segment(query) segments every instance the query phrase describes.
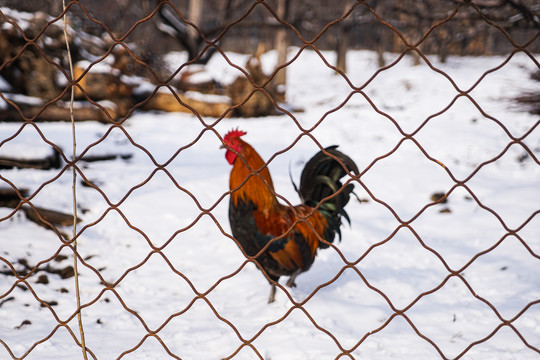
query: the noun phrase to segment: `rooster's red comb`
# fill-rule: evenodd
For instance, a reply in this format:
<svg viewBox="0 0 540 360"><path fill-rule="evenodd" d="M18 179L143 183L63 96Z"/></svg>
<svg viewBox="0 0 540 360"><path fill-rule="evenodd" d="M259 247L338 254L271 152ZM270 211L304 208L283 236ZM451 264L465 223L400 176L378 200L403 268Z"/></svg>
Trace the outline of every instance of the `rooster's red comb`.
<svg viewBox="0 0 540 360"><path fill-rule="evenodd" d="M225 135L224 140L227 141L234 138L238 138L242 136L247 134L247 132L240 130L238 128L230 131Z"/></svg>

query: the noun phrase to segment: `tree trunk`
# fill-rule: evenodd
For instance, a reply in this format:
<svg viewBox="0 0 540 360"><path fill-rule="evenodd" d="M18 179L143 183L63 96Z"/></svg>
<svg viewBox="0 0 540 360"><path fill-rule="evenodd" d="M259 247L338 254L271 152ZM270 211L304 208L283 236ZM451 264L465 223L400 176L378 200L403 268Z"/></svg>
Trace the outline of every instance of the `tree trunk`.
<svg viewBox="0 0 540 360"><path fill-rule="evenodd" d="M204 0L189 0L189 21L198 27L200 26L201 22L202 15L202 11L204 4ZM196 43L195 39L196 40L200 35L196 29L190 26L188 28L189 37Z"/></svg>
<svg viewBox="0 0 540 360"><path fill-rule="evenodd" d="M287 49L288 47L286 29L282 24L277 31L275 41L275 45L278 55L277 66L281 66L287 62ZM278 72L275 77L275 83L280 87L285 87L280 85L286 85L286 68L281 68ZM286 14L286 0L278 0L277 14L279 18L283 20ZM282 88L283 93L286 91Z"/></svg>
<svg viewBox="0 0 540 360"><path fill-rule="evenodd" d="M385 66L384 51L385 53L384 44L385 36L384 32L384 28L379 24L378 29L373 33L377 36L376 49L378 65L381 68ZM375 10L379 16L383 17L383 5L379 2L376 6Z"/></svg>
<svg viewBox="0 0 540 360"><path fill-rule="evenodd" d="M345 17L338 25L338 32L336 42L336 49L337 55L336 68L346 74L347 69L346 60L348 44L347 40L347 36L349 24L351 20ZM343 11L343 16L347 13L352 5L350 0L346 0Z"/></svg>
<svg viewBox="0 0 540 360"><path fill-rule="evenodd" d="M446 63L448 52L449 39L450 37L447 30L443 29L441 32L439 43L440 44L439 49L439 59L441 63Z"/></svg>
<svg viewBox="0 0 540 360"><path fill-rule="evenodd" d="M339 27L339 31L337 39L337 44L336 48L337 56L336 68L346 74L347 68L346 63L347 47L347 43L345 25L342 21Z"/></svg>

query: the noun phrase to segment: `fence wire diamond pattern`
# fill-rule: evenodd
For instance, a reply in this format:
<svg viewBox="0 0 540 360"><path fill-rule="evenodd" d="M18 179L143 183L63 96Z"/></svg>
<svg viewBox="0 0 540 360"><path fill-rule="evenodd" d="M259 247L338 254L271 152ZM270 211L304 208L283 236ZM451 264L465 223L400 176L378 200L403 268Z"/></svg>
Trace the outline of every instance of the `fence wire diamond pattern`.
<svg viewBox="0 0 540 360"><path fill-rule="evenodd" d="M24 39L25 45L0 66L0 71L29 53L41 58L62 77L65 87L30 114L6 91L0 92L4 105L0 109L17 113L19 122L1 123L0 151L20 142L38 149L53 147L58 156L58 170L4 169L0 175L0 186L16 193L15 205L0 212L1 249L0 314L0 358L79 358L83 346L79 325L83 328L87 358L224 358L228 359L329 358L422 358L465 359L474 357L535 358L540 354L540 320L539 164L539 120L526 113L514 122L494 101L493 79L516 63L540 68L537 58L527 49L540 35L519 43L472 1L455 2L455 7L414 41L368 2L351 2L344 12L309 38L281 16L271 1L247 1L242 15L228 23L215 38L208 38L170 1L159 1L124 34L119 34L90 13L82 1L70 1L61 14L46 21L38 34L28 34L24 23L1 11L2 31L12 31ZM268 284L256 269L252 258L243 257L228 228L228 169L219 148L224 132L237 124L250 129L250 142L264 154L282 199L294 203L287 172L299 173L302 164L290 164L342 139L359 165L360 174L348 178L362 201L352 201L352 226L343 230L343 241L320 253L313 269L302 275L297 289L279 285L277 304L265 304ZM199 108L178 95L173 83L190 65L182 61L166 76L134 51L129 40L133 33L157 17L162 8L201 34L204 43L196 60L215 50L216 66L244 76L253 86L241 102L230 105L217 116L204 116ZM466 7L507 40L513 49L505 56L487 59L480 73L457 79L455 70L420 51L424 42L459 16ZM274 68L264 82L257 82L242 61L245 57L222 50L221 41L260 8L301 45L291 48L286 62ZM402 41L402 52L386 54L387 64L377 68L367 64L365 51L346 73L333 66L335 54L318 48L319 40L360 9ZM106 102L94 100L80 80L107 62L116 51L122 51L151 78L154 88L118 115ZM46 52L46 34L77 10L108 36L108 50L90 62L71 80L68 62ZM69 126L39 121L57 104L67 100L73 87L95 111L102 123L75 123L76 157L69 151L74 141ZM229 118L237 108L262 93L281 114L263 119ZM76 215L82 219L71 237L68 226L55 225L40 209L44 204L71 213L73 169L76 177ZM191 113L150 113L141 110L161 92L169 93ZM282 70L288 73L287 101L312 104L314 108L297 111L277 100L267 88ZM437 83L440 103L419 102L425 82ZM91 162L92 155L117 154L113 162ZM427 78L418 79L418 67L410 66L415 56ZM74 282L72 260L78 265L79 285ZM42 221L42 230L26 219L25 215ZM465 67L481 60L467 58L460 60ZM449 120L455 124L454 130L441 133ZM417 187L423 187L428 197L419 199ZM344 113L352 122L339 123ZM470 152L481 147L487 149L481 154ZM440 197L428 198L437 189Z"/></svg>

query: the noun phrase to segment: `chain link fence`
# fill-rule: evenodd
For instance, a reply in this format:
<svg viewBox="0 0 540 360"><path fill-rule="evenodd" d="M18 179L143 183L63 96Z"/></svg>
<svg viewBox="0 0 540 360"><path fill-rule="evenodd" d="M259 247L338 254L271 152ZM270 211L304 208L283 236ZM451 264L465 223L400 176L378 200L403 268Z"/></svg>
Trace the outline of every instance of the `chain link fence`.
<svg viewBox="0 0 540 360"><path fill-rule="evenodd" d="M146 15L134 21L125 33L115 33L80 1L70 1L56 17L43 17L39 26L28 26L28 14L0 8L2 40L18 38L19 47L0 49L4 54L0 72L10 85L2 84L0 127L1 249L0 314L0 359L67 358L225 358L229 359L326 358L439 358L444 359L537 357L540 353L540 296L539 157L539 120L522 109L535 105L534 96L515 89L493 90L492 76L503 73L514 60L540 70L534 49L540 37L534 5L515 13L524 21L529 15L533 29L516 41L506 28L486 15L486 2L459 1L417 36L402 32L403 26L366 1L347 2L336 17L307 36L293 20L286 20L278 3L263 1L241 2L211 37L170 1L145 2ZM313 269L302 275L298 289L279 285L277 305L266 305L267 283L255 268L253 259L243 257L230 233L227 216L229 171L218 149L225 131L236 124L253 129L247 141L262 152L278 183L287 183L287 162L342 139L361 172L351 179L361 200L351 205L352 228L343 229L343 242L321 252ZM483 63L481 74L472 74L466 86L454 76L456 70L422 51L422 45L465 14L473 14L511 48L503 57L460 59L460 67ZM356 51L371 62L384 61L375 68L353 62L357 57L349 51L346 65L334 66L339 56L318 46L326 35L339 28L337 37L355 33L354 13L360 11L357 21L374 23L388 31L401 49L393 53ZM262 50L251 58L223 50L229 33L250 34L243 27L255 11L262 11L272 34L284 31L291 44L286 58L269 71L260 64L277 54ZM179 51L172 70L131 42L132 37L160 17L162 27L187 41L199 40L190 57ZM245 80L236 99L212 80L194 81L199 71L190 66L202 60L220 76L231 71ZM425 81L440 81L444 100L439 104L407 99L409 89L426 85ZM484 125L498 146L477 157L473 145L487 141L481 132L469 131L470 124ZM513 113L517 119L501 118L494 97L510 108L503 96L525 99ZM446 117L453 122L468 121L455 132L426 131ZM76 30L76 13L104 33L101 38ZM251 101L271 117L237 118ZM423 185L432 197L419 199L406 193ZM296 109L294 102L308 99L318 111ZM268 140L269 127L282 127L283 137ZM203 83L208 96L194 100L185 94L200 91ZM416 62L433 77L418 80ZM414 162L402 163L402 152L414 152ZM309 74L326 74L331 83L322 83ZM401 65L406 67L405 78L393 83ZM47 156L36 161L31 153L44 149ZM344 114L353 120L334 129ZM49 87L52 73L61 90ZM11 66L26 70L5 75ZM111 73L94 75L102 65ZM21 102L18 92L34 96ZM286 86L277 78L287 71ZM210 59L210 52L222 62L219 66ZM465 111L453 113L463 102ZM301 170L301 164L293 164L293 172ZM96 90L88 81L95 75ZM288 200L294 193L279 193ZM86 54L94 45L102 49ZM72 51L76 64L66 55Z"/></svg>

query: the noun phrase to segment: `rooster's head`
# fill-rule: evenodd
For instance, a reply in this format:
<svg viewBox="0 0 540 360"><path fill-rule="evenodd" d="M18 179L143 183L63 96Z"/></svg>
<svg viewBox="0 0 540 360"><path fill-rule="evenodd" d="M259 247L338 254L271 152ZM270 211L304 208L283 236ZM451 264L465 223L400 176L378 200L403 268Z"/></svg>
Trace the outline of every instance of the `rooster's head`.
<svg viewBox="0 0 540 360"><path fill-rule="evenodd" d="M224 144L222 147L227 149L225 156L228 162L232 165L237 156L237 154L241 152L243 148L242 147L242 142L239 138L247 133L238 129L235 129L228 132L224 137Z"/></svg>

